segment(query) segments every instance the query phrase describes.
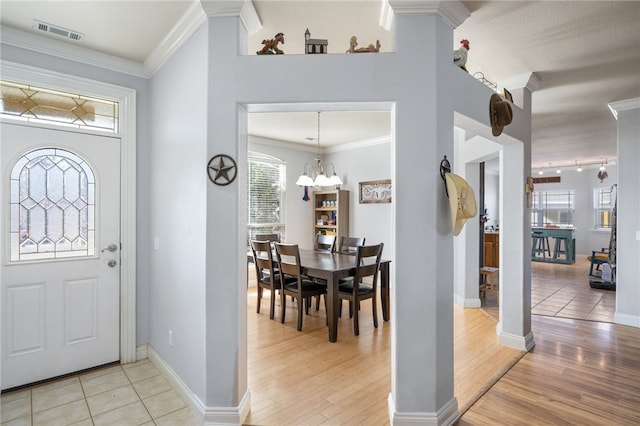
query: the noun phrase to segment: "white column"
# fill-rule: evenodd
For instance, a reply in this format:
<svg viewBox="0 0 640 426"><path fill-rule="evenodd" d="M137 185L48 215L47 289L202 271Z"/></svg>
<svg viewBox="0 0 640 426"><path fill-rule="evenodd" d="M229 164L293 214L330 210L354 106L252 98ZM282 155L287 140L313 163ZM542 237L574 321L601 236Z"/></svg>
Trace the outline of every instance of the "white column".
<svg viewBox="0 0 640 426"><path fill-rule="evenodd" d="M398 72L398 94L395 112L394 165L394 220L396 247L395 277L392 298L392 390L389 399L390 421L392 425L419 424L436 425L451 422L458 414L457 402L453 392L453 244L448 203L438 169L445 154L453 161L453 110L447 99L451 95L444 75L451 70L452 27L433 11L415 12L422 6L432 6L434 2L411 2L411 11L401 10L408 3L390 1L395 14L394 35Z"/></svg>
<svg viewBox="0 0 640 426"><path fill-rule="evenodd" d="M224 187L207 182L206 273L206 339L203 343L206 354L206 395L203 408L205 424L241 424L248 413L250 406L250 398L247 380L247 360L246 249L244 245L246 230L246 199L247 145L247 113L238 103L237 85L230 82L237 73L239 55L246 54L248 24L256 22L257 16L251 2L235 1L222 2L202 1L202 6L208 17L208 47L209 85L203 88L208 94L208 109L206 117L207 158L203 158L202 167L206 167L209 159L219 154L224 154L233 158L237 166L237 179Z"/></svg>
<svg viewBox="0 0 640 426"><path fill-rule="evenodd" d="M527 177L531 175L531 132L529 120L522 123L528 123L528 129L523 132L522 143L505 144L500 154L500 255L500 293L499 322L497 328L500 343L521 350L530 350L535 345L531 325L531 272L530 249L531 245L530 228L530 209L527 205L524 187ZM538 80L532 73L515 79L508 83L517 105L530 117L531 107L531 92L537 88Z"/></svg>
<svg viewBox="0 0 640 426"><path fill-rule="evenodd" d="M617 203L617 239L616 290L616 309L614 315L614 323L640 327L640 264L640 170L638 166L640 162L640 98L610 103L610 108L617 116L618 139L617 144L618 172Z"/></svg>

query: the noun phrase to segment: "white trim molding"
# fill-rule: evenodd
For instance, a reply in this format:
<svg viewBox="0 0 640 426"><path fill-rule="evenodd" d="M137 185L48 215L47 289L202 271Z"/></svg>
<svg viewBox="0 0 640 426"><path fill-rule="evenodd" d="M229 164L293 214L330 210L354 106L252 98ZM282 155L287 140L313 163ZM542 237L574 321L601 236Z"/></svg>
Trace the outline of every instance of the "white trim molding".
<svg viewBox="0 0 640 426"><path fill-rule="evenodd" d="M461 25L470 15L470 13L463 3L457 0L443 1L427 1L405 0L385 0L388 5L383 4L381 13L380 22L386 30L390 30L393 20L393 14L420 14L435 15L439 16L454 29Z"/></svg>
<svg viewBox="0 0 640 426"><path fill-rule="evenodd" d="M618 112L623 111L636 109L640 109L640 98L632 98L634 99L623 100L609 103L608 106L610 110L616 119L617 121Z"/></svg>
<svg viewBox="0 0 640 426"><path fill-rule="evenodd" d="M436 412L410 412L400 413L395 410L395 405L391 394L389 394L388 401L389 417L391 426L431 426L452 425L460 416L458 409L457 399L454 397L445 404Z"/></svg>
<svg viewBox="0 0 640 426"><path fill-rule="evenodd" d="M239 403L237 407L207 407L189 388L182 380L152 347L148 346L147 350L148 358L169 381L176 390L189 405L192 412L202 419L204 425L242 425L250 410L250 392L247 390Z"/></svg>
<svg viewBox="0 0 640 426"><path fill-rule="evenodd" d="M636 315L624 314L615 312L613 318L613 322L616 324L624 325L633 327L640 328L640 316Z"/></svg>
<svg viewBox="0 0 640 426"><path fill-rule="evenodd" d="M136 159L137 146L136 133L136 92L132 89L50 71L6 61L0 61L0 76L6 79L57 90L76 93L94 97L113 100L119 102L121 151L121 226L120 230L121 252L120 285L120 363L134 362L137 356L136 339L136 179L137 172Z"/></svg>
<svg viewBox="0 0 640 426"><path fill-rule="evenodd" d="M263 27L252 1L240 0L214 1L200 0L201 5L207 17L239 16L241 21L249 34L253 34Z"/></svg>
<svg viewBox="0 0 640 426"><path fill-rule="evenodd" d="M529 332L525 337L502 332L501 327L501 323L498 323L496 329L498 336L498 340L499 344L505 346L509 347L523 351L530 351L535 345L534 337L532 332Z"/></svg>

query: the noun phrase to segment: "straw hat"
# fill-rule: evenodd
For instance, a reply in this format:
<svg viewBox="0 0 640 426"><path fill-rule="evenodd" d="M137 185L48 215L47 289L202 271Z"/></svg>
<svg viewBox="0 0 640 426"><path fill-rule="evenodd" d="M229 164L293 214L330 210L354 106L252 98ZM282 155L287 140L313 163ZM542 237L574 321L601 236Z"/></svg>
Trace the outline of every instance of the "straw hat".
<svg viewBox="0 0 640 426"><path fill-rule="evenodd" d="M490 118L493 136L499 136L502 132L504 127L508 125L512 122L512 108L510 102L504 100L497 94L493 94L490 99L489 112L490 110Z"/></svg>
<svg viewBox="0 0 640 426"><path fill-rule="evenodd" d="M468 218L474 217L477 213L477 208L475 196L473 190L463 178L453 173L446 173L445 178L450 207L452 228L454 236L459 235Z"/></svg>

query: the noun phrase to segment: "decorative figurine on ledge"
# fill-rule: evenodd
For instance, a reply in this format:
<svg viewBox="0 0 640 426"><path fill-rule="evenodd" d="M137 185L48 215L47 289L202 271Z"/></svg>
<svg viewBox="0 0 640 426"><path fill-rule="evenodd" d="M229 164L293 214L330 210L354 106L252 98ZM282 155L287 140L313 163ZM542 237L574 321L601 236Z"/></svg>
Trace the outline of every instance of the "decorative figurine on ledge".
<svg viewBox="0 0 640 426"><path fill-rule="evenodd" d="M469 40L463 38L460 42L463 46L453 52L453 61L455 65L457 65L465 71L468 72L466 68L467 57L467 53L470 48L469 45Z"/></svg>
<svg viewBox="0 0 640 426"><path fill-rule="evenodd" d="M370 43L368 47L360 48L356 48L358 44L357 42L357 38L356 36L352 36L350 40L350 48L345 52L348 53L358 53L375 52L379 52L380 46L381 46L379 40L376 41L376 45L371 44Z"/></svg>
<svg viewBox="0 0 640 426"><path fill-rule="evenodd" d="M305 32L305 54L326 54L328 51L328 39L310 39L311 35L308 29Z"/></svg>
<svg viewBox="0 0 640 426"><path fill-rule="evenodd" d="M277 47L279 43L285 44L284 37L284 33L277 33L273 39L267 40L263 40L262 43L264 45L262 49L255 53L259 55L272 54L284 54L284 52Z"/></svg>

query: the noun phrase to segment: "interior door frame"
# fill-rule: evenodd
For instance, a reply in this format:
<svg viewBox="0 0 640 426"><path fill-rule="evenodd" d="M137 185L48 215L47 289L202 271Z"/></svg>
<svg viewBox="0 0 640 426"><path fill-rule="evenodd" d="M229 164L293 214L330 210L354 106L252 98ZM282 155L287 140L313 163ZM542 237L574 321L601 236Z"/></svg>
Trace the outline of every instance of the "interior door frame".
<svg viewBox="0 0 640 426"><path fill-rule="evenodd" d="M105 83L6 61L0 61L0 75L5 79L37 86L115 101L119 102L119 133L121 141L120 172L120 204L121 208L120 235L121 246L120 283L120 363L123 364L136 361L136 192L136 145L136 93L134 89L117 86ZM0 273L7 260L3 258L0 262Z"/></svg>

